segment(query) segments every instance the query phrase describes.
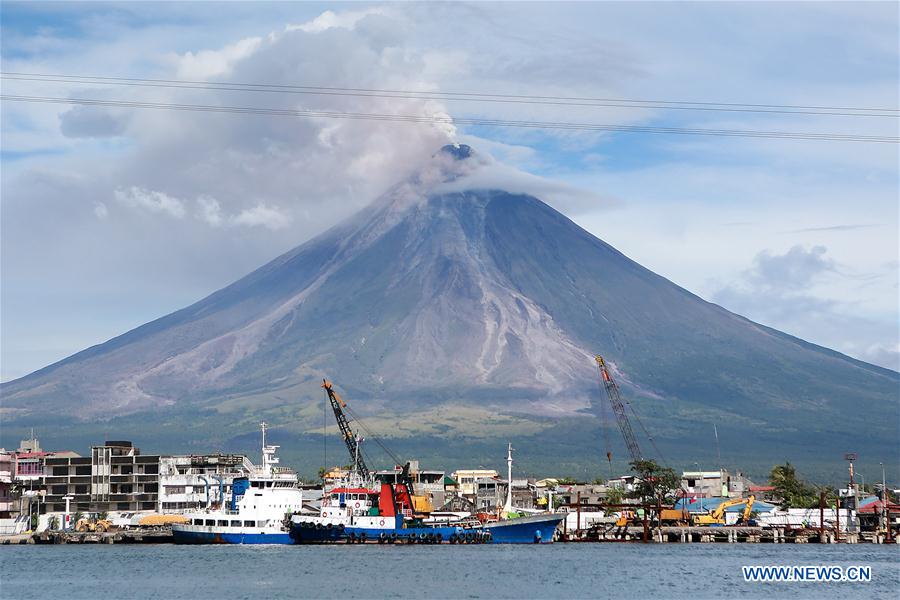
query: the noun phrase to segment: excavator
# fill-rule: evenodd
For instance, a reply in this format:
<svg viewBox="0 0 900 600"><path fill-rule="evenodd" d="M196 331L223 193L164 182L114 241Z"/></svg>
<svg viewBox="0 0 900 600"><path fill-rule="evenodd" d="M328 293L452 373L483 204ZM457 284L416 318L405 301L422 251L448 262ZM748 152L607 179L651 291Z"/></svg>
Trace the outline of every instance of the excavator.
<svg viewBox="0 0 900 600"><path fill-rule="evenodd" d="M741 498L730 499L723 502L711 512L707 514L694 515L692 520L693 525L702 526L724 526L726 509L732 506L747 503L737 524L748 524L750 521L750 517L755 500L755 496L752 495L745 499Z"/></svg>

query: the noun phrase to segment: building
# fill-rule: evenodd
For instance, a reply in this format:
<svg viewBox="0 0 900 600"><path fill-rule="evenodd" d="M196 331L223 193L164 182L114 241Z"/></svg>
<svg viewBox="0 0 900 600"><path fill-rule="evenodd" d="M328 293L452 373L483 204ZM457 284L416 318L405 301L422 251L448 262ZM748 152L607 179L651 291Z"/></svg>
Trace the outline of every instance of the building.
<svg viewBox="0 0 900 600"><path fill-rule="evenodd" d="M557 486L555 492L556 498L555 502L566 505L594 506L604 504L606 501L609 488L606 484L577 484L565 485L566 484Z"/></svg>
<svg viewBox="0 0 900 600"><path fill-rule="evenodd" d="M14 493L15 458L13 454L4 451L0 451L0 519L6 519L15 518L19 513L17 499Z"/></svg>
<svg viewBox="0 0 900 600"><path fill-rule="evenodd" d="M687 496L708 498L717 497L728 497L729 482L729 478L726 471L722 469L714 471L683 471L681 479L682 489L687 491Z"/></svg>
<svg viewBox="0 0 900 600"><path fill-rule="evenodd" d="M472 500L476 494L476 487L475 482L479 479L491 479L496 478L500 475L496 470L482 469L471 469L467 470L457 470L450 475L458 483L458 494Z"/></svg>
<svg viewBox="0 0 900 600"><path fill-rule="evenodd" d="M681 478L682 488L687 491L687 496L713 498L721 497L740 498L747 494L751 488L756 486L751 480L738 471L732 476L727 469L720 469L715 471L684 471Z"/></svg>
<svg viewBox="0 0 900 600"><path fill-rule="evenodd" d="M445 485L445 471L429 470L420 470L418 461L410 461L410 476L413 481L413 494L426 498L430 507L440 507L444 505L446 500ZM376 481L394 484L399 483L399 476L402 471L402 467L396 466L392 469L378 471L374 474Z"/></svg>
<svg viewBox="0 0 900 600"><path fill-rule="evenodd" d="M113 511L156 511L158 502L160 457L156 455L141 455L140 450L128 441L107 441L104 445L91 447L91 457L50 457L45 460L46 471L44 481L46 512L61 512L65 510L65 498L70 497L70 511L95 513Z"/></svg>
<svg viewBox="0 0 900 600"><path fill-rule="evenodd" d="M473 485L475 493L472 499L477 511L491 513L495 512L505 504L506 499L508 482L497 477L479 477L474 480Z"/></svg>
<svg viewBox="0 0 900 600"><path fill-rule="evenodd" d="M227 498L234 478L247 475L254 466L242 455L220 454L175 456L145 455L129 441L108 441L103 445L92 447L90 457L68 456L55 456L44 458L45 472L39 484L44 491L41 512L64 512L67 496L70 500L70 511L88 513L115 512L180 512L220 503L223 498Z"/></svg>

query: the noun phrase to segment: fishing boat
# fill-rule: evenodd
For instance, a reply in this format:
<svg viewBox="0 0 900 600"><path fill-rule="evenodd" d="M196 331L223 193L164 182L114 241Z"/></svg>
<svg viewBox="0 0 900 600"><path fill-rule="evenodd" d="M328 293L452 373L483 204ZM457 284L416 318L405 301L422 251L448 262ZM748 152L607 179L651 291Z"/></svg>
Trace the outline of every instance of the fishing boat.
<svg viewBox="0 0 900 600"><path fill-rule="evenodd" d="M249 477L235 478L232 483L231 496L227 503L223 500L219 507L186 513L189 522L172 526L174 541L178 544L294 544L289 528L286 523L286 515L302 510L302 491L299 487L296 475L293 471L276 466L280 460L274 456L279 446L266 444L266 424L262 422L262 465L254 468Z"/></svg>

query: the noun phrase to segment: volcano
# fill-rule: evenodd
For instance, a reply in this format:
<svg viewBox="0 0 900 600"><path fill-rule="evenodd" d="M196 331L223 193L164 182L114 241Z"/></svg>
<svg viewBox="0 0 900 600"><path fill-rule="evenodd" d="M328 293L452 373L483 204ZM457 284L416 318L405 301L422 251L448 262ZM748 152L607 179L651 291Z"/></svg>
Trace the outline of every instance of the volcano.
<svg viewBox="0 0 900 600"><path fill-rule="evenodd" d="M218 433L227 437L258 416L300 433L322 424L320 379L334 379L358 410L375 418L386 432L427 443L434 437L538 434L557 424L593 421L597 432L600 396L594 353L605 355L625 395L641 410L659 442L673 447L695 445L698 428L726 430L737 447L759 439L761 448L787 444L816 453L827 444L846 444L865 429L865 445L897 448L898 374L760 325L708 302L639 265L535 197L466 183L486 161L467 146L446 146L426 166L353 217L198 302L1 387L6 425L63 421L71 426L113 418L146 434L173 422L173 415L190 414L200 432L204 422L229 423Z"/></svg>

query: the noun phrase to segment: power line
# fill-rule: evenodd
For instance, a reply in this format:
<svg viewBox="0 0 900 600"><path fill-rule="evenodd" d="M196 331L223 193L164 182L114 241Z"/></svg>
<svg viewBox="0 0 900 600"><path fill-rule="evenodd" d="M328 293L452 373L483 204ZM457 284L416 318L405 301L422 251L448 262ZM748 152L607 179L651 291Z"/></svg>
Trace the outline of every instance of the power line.
<svg viewBox="0 0 900 600"><path fill-rule="evenodd" d="M760 138L885 143L900 143L900 138L896 137L852 134L720 129L598 124L588 123L527 121L439 116L409 115L267 108L263 107L184 104L38 96L3 95L0 99L15 102L81 105L232 114L246 114L316 118L328 118L434 124L466 125L603 132L618 132Z"/></svg>
<svg viewBox="0 0 900 600"><path fill-rule="evenodd" d="M641 109L790 114L833 116L852 116L898 118L900 113L899 109L825 106L725 103L578 97L456 92L436 92L382 89L225 82L114 77L13 72L0 72L0 78L9 80L22 81L100 85L253 92L359 97L528 104L604 108L624 108Z"/></svg>

